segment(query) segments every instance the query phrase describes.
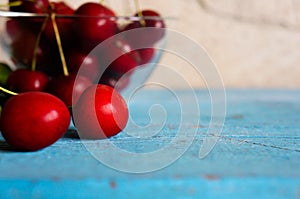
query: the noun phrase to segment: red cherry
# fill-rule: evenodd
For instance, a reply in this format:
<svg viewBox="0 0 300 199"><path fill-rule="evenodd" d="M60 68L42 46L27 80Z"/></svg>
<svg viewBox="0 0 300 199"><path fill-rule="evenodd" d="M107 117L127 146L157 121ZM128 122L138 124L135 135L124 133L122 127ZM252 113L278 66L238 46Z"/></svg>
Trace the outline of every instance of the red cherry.
<svg viewBox="0 0 300 199"><path fill-rule="evenodd" d="M70 122L70 115L68 110L64 103L56 97L50 94L41 92L25 92L12 97L6 102L3 108L0 121L2 135L9 144L19 150L33 151L41 149L50 145L57 141L67 130Z"/></svg>
<svg viewBox="0 0 300 199"><path fill-rule="evenodd" d="M25 66L31 66L33 58L37 37L37 34L28 29L22 28L17 34L12 36L13 38L12 43L10 44L12 60L16 63ZM37 59L36 61L38 70L42 71L49 75L61 74L62 70L60 58L56 43L47 41L43 36L37 49Z"/></svg>
<svg viewBox="0 0 300 199"><path fill-rule="evenodd" d="M16 12L24 12L35 13L39 14L46 13L48 12L49 2L48 0L20 0L21 1L21 5L17 6L10 6L10 10ZM28 18L24 17L26 18L20 18L16 19L19 20L21 24L25 27L32 30L37 31L40 29L41 25L43 20L40 18L35 18L30 17ZM9 0L10 3L14 2L19 1L19 0Z"/></svg>
<svg viewBox="0 0 300 199"><path fill-rule="evenodd" d="M82 5L75 11L75 15L79 15L79 17L74 20L74 26L78 34L78 38L81 43L82 47L89 52L91 50L97 45L109 37L114 35L117 31L117 24L115 20L108 17L114 17L115 13L108 8L98 3L89 2Z"/></svg>
<svg viewBox="0 0 300 199"><path fill-rule="evenodd" d="M20 12L40 13L46 13L48 9L49 5L49 1L47 0L13 0L9 0L10 3L17 2L15 1L20 1L22 2L21 5L17 6L11 6L10 9L11 11Z"/></svg>
<svg viewBox="0 0 300 199"><path fill-rule="evenodd" d="M91 80L93 82L99 79L101 72L102 69L101 68L98 62L98 61L97 57L90 54L88 55L85 54L87 53L83 53L78 51L72 50L66 54L67 65L70 73L77 73L80 68L80 75L84 76Z"/></svg>
<svg viewBox="0 0 300 199"><path fill-rule="evenodd" d="M102 84L110 86L114 88L118 91L122 91L124 89L129 85L130 81L130 74L123 75L122 77L118 77L116 74L106 73L108 72L104 73L99 82L99 84Z"/></svg>
<svg viewBox="0 0 300 199"><path fill-rule="evenodd" d="M104 61L107 59L111 60L110 59L114 58L119 55L108 67L107 70L111 72L111 73L115 73L119 75L122 75L128 72L138 66L138 63L140 59L139 54L135 51L133 51L131 47L126 41L118 39L119 40L113 40L113 41L109 43L104 52L100 52L102 61L103 60Z"/></svg>
<svg viewBox="0 0 300 199"><path fill-rule="evenodd" d="M71 43L73 33L72 32L72 27L73 19L69 18L57 17L56 18L55 20L59 30L59 35L61 39L61 41L64 46L69 45L70 41ZM63 2L51 2L51 12L52 12L59 15L72 15L74 14L74 10L65 3ZM55 32L54 32L52 20L50 19L49 19L45 28L43 32L45 36L53 42L56 42Z"/></svg>
<svg viewBox="0 0 300 199"><path fill-rule="evenodd" d="M155 28L159 28L156 30L154 30L149 33L149 30L145 29L145 30L142 29L138 32L131 33L126 35L126 39L128 40L130 44L132 44L136 47L143 47L152 46L157 42L162 39L165 33L166 32L162 29L165 28L165 24L163 20L161 19L146 19L143 21L135 21L127 25L123 30L124 31L130 30L138 28L148 27ZM147 17L160 17L160 16L156 11L148 10L145 10L141 11L142 16ZM139 16L139 14L135 14L135 16Z"/></svg>
<svg viewBox="0 0 300 199"><path fill-rule="evenodd" d="M12 42L11 46L12 50L12 54L13 58L22 63L25 65L30 65L32 61L33 56L33 52L35 48L36 38L37 40L37 34L36 34L31 31L27 29L23 29L14 39ZM42 50L38 47L37 52L39 57L42 53Z"/></svg>
<svg viewBox="0 0 300 199"><path fill-rule="evenodd" d="M74 123L76 127L81 138L86 139L101 139L108 138L117 134L126 126L128 119L128 109L126 104L124 100L121 95L110 86L98 84L92 86L85 91L80 98L77 104L73 109L73 117Z"/></svg>
<svg viewBox="0 0 300 199"><path fill-rule="evenodd" d="M60 76L53 79L49 82L49 84L48 88L49 92L53 94L62 100L68 106L72 106L76 104L81 94L89 87L93 84L89 79L83 76L80 76L76 77L76 74L72 74L68 76Z"/></svg>
<svg viewBox="0 0 300 199"><path fill-rule="evenodd" d="M14 71L13 71L8 78L7 83L7 87L11 90L18 92L38 91L44 91L46 87L49 80L47 75L42 72L38 71L32 71L25 69L18 69Z"/></svg>
<svg viewBox="0 0 300 199"><path fill-rule="evenodd" d="M6 22L6 31L8 35L11 40L14 40L19 37L19 36L23 30L23 28L20 23L20 21L13 19L8 19Z"/></svg>
<svg viewBox="0 0 300 199"><path fill-rule="evenodd" d="M142 48L144 49L140 49L138 50L140 57L140 62L141 66L142 64L146 64L150 62L153 58L155 53L155 49L153 48Z"/></svg>

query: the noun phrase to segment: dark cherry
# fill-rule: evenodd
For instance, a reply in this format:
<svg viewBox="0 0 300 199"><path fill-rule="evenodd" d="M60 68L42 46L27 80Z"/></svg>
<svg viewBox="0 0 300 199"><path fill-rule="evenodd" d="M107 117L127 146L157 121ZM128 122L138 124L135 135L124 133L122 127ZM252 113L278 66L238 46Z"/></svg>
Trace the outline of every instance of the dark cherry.
<svg viewBox="0 0 300 199"><path fill-rule="evenodd" d="M22 2L20 6L11 6L10 9L11 11L20 12L38 13L46 13L48 10L49 5L49 1L47 0L9 0L10 3L18 1L20 1Z"/></svg>
<svg viewBox="0 0 300 199"><path fill-rule="evenodd" d="M113 73L115 73L119 75L122 75L128 72L138 66L140 59L138 52L133 50L131 47L125 40L118 39L116 40L112 40L104 51L100 53L101 60L106 62L114 58L113 62L107 67L107 70ZM102 65L104 67L105 67L103 63ZM116 56L117 58L114 57Z"/></svg>
<svg viewBox="0 0 300 199"><path fill-rule="evenodd" d="M27 29L23 29L23 31L19 33L19 34L15 36L13 41L12 42L11 46L12 50L12 54L13 58L17 60L19 62L25 65L30 65L32 61L33 56L33 52L35 48L36 38L37 40L37 34L36 34L31 31ZM39 57L42 54L41 49L38 47L37 52Z"/></svg>
<svg viewBox="0 0 300 199"><path fill-rule="evenodd" d="M110 9L98 3L89 2L82 5L75 11L75 15L79 15L79 17L74 20L74 27L77 31L76 32L78 37L78 41L80 41L83 48L89 52L91 50L97 45L109 37L114 35L117 31L117 24L115 19L109 17L114 17L115 13Z"/></svg>
<svg viewBox="0 0 300 199"><path fill-rule="evenodd" d="M152 46L157 42L162 39L166 31L162 29L165 28L165 24L163 20L161 19L144 19L146 20L136 21L132 22L126 26L123 30L124 31L130 30L138 28L149 27L153 28L157 28L159 29L155 29L149 33L149 30L145 29L140 29L139 32L129 33L126 35L126 39L132 44L136 47L140 48L141 47L147 47ZM147 17L160 17L160 16L156 11L150 10L145 10L141 11L142 16ZM135 14L135 16L139 16L139 14Z"/></svg>
<svg viewBox="0 0 300 199"><path fill-rule="evenodd" d="M47 75L42 72L38 71L33 71L26 69L17 69L11 73L7 80L7 87L11 90L18 92L38 91L44 91L46 88L49 80Z"/></svg>
<svg viewBox="0 0 300 199"><path fill-rule="evenodd" d="M66 55L67 65L70 73L76 73L80 70L80 75L84 76L91 80L93 82L97 81L100 77L101 71L102 69L98 62L98 60L96 56L89 54L84 53L77 50L70 50Z"/></svg>
<svg viewBox="0 0 300 199"><path fill-rule="evenodd" d="M0 123L2 135L9 144L18 150L33 151L41 149L50 145L57 141L68 129L70 121L70 114L67 108L61 100L51 94L40 92L27 92L19 94L8 99L3 108L1 115Z"/></svg>
<svg viewBox="0 0 300 199"><path fill-rule="evenodd" d="M130 81L130 73L127 73L127 74L120 77L116 74L114 74L106 72L107 73L104 73L99 82L99 84L102 84L110 86L114 88L118 91L122 91L124 89L129 85Z"/></svg>
<svg viewBox="0 0 300 199"><path fill-rule="evenodd" d="M21 5L17 6L10 6L10 10L16 12L24 12L41 14L43 13L47 13L50 4L48 0L19 0L21 1ZM36 32L37 30L38 32L42 24L43 19L38 17L23 17L25 18L20 18L16 19L23 25L23 27L31 30ZM9 0L10 3L17 1L20 1L18 0Z"/></svg>
<svg viewBox="0 0 300 199"><path fill-rule="evenodd" d="M13 19L8 19L6 22L6 32L9 37L12 41L19 37L22 33L24 29L22 26L22 25L19 20Z"/></svg>
<svg viewBox="0 0 300 199"><path fill-rule="evenodd" d="M72 18L62 17L57 16L55 20L58 27L59 33L62 43L64 46L69 45L72 39L73 31L72 33L73 20ZM51 2L51 7L49 8L49 12L52 12L58 15L73 15L75 10L65 3L61 1L62 2ZM53 42L56 42L56 39L52 21L49 19L46 26L44 31L43 32L45 36Z"/></svg>
<svg viewBox="0 0 300 199"><path fill-rule="evenodd" d="M142 64L146 64L150 62L153 58L155 54L155 49L153 48L143 48L138 50L140 57L140 62L139 62L142 66Z"/></svg>
<svg viewBox="0 0 300 199"><path fill-rule="evenodd" d="M28 29L23 29L15 35L10 46L11 50L11 59L18 65L25 66L29 68L31 66L33 59L36 42L37 38L37 34ZM59 54L57 49L57 45L55 42L51 42L42 37L39 45L37 49L37 56L36 58L37 66L36 66L39 71L42 71L49 75L53 75L62 74L61 63Z"/></svg>
<svg viewBox="0 0 300 199"><path fill-rule="evenodd" d="M72 106L76 104L80 96L86 89L87 88L93 84L87 77L81 76L76 77L76 74L71 74L68 76L59 76L54 78L49 82L48 91L49 92L61 99L68 106Z"/></svg>
<svg viewBox="0 0 300 199"><path fill-rule="evenodd" d="M85 139L102 139L111 137L117 134L124 129L127 123L128 119L128 109L126 104L124 100L120 94L115 90L111 87L106 85L98 84L90 87L83 93L79 100L77 104L73 109L73 120L76 128L77 128L80 138Z"/></svg>

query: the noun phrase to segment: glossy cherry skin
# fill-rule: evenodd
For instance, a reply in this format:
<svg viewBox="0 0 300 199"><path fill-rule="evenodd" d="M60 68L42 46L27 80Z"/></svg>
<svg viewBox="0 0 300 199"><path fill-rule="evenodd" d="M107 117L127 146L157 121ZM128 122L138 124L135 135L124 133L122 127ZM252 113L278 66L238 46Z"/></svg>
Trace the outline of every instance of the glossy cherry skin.
<svg viewBox="0 0 300 199"><path fill-rule="evenodd" d="M124 100L120 94L111 87L106 85L99 84L92 86L85 91L80 98L77 104L73 109L73 118L76 129L77 128L80 138L85 139L102 139L111 137L119 133L126 126L128 119L128 109L126 104Z"/></svg>
<svg viewBox="0 0 300 199"><path fill-rule="evenodd" d="M30 65L32 61L33 56L33 52L35 48L36 38L37 40L37 34L34 33L28 29L23 29L23 30L18 33L19 34L14 35L14 39L12 41L11 46L12 54L13 58L17 60L19 62L25 65ZM42 52L41 48L39 47L38 46L37 52L38 60L40 56L41 56Z"/></svg>
<svg viewBox="0 0 300 199"><path fill-rule="evenodd" d="M96 56L89 54L84 53L77 50L71 50L66 54L66 58L68 69L70 73L76 73L80 70L80 75L84 76L91 80L93 82L97 81L100 77L101 71L102 69L100 65Z"/></svg>
<svg viewBox="0 0 300 199"><path fill-rule="evenodd" d="M150 34L148 29L140 29L140 31L138 32L131 33L127 35L126 36L127 41L128 40L130 44L132 44L136 47L140 48L141 47L145 47L152 46L157 42L162 39L165 34L165 32L164 28L166 27L164 21L161 19L146 19L143 21L135 21L127 25L123 30L124 31L131 30L133 29L146 27L157 28L152 30ZM159 13L155 11L151 10L145 10L141 11L142 16L147 17L160 17ZM139 14L135 14L135 16L139 16Z"/></svg>
<svg viewBox="0 0 300 199"><path fill-rule="evenodd" d="M46 13L48 9L49 5L49 1L47 0L33 0L35 1L29 0L20 0L22 2L20 6L11 6L10 9L11 11L20 12L40 13ZM14 2L19 1L19 0L9 0L10 3Z"/></svg>
<svg viewBox="0 0 300 199"><path fill-rule="evenodd" d="M115 13L108 8L98 3L89 2L82 5L76 10L74 14L80 16L74 20L74 27L77 33L78 39L81 43L82 47L89 52L91 50L97 45L109 37L114 35L117 31L117 24L115 20L108 17L110 16L114 17ZM83 15L84 17L79 17Z"/></svg>
<svg viewBox="0 0 300 199"><path fill-rule="evenodd" d="M76 104L81 94L89 87L93 84L89 79L83 76L80 76L76 77L76 74L71 74L68 76L59 76L55 78L54 78L49 82L48 91L59 98L68 106L72 106Z"/></svg>
<svg viewBox="0 0 300 199"><path fill-rule="evenodd" d="M6 102L3 108L0 123L2 134L6 141L17 150L34 151L47 147L57 141L68 129L70 122L70 114L67 108L61 100L51 94L40 92L25 92L12 97Z"/></svg>
<svg viewBox="0 0 300 199"><path fill-rule="evenodd" d="M6 32L10 39L13 40L14 40L19 37L19 36L23 30L23 28L20 22L21 21L19 21L15 19L8 19L6 22Z"/></svg>
<svg viewBox="0 0 300 199"><path fill-rule="evenodd" d="M120 77L117 74L107 73L108 72L104 73L99 81L99 84L102 84L110 86L114 88L118 91L122 91L124 89L129 85L130 81L130 73L127 73L127 74Z"/></svg>
<svg viewBox="0 0 300 199"><path fill-rule="evenodd" d="M138 66L138 63L140 59L139 54L131 48L131 47L127 42L127 41L120 39L115 39L117 40L112 40L108 43L106 48L103 52L99 52L100 56L100 63L102 59L105 63L105 64L112 60L113 61L110 65L105 68L112 73L119 74L117 75L122 75L128 72ZM103 66L104 68L104 64L100 64Z"/></svg>
<svg viewBox="0 0 300 199"><path fill-rule="evenodd" d="M55 20L59 31L59 35L63 46L66 47L66 45L70 45L69 44L73 38L72 35L74 35L72 27L73 25L73 19L71 18L56 17ZM70 7L70 6L63 2L51 2L51 7L48 12L52 12L59 15L73 15L75 10ZM50 19L49 19L43 33L50 41L55 42L56 42L55 32L54 32L52 20Z"/></svg>
<svg viewBox="0 0 300 199"><path fill-rule="evenodd" d="M46 88L49 80L48 76L44 73L39 71L33 71L25 69L17 69L11 73L7 80L7 87L11 90L18 92L38 91L44 91Z"/></svg>
<svg viewBox="0 0 300 199"><path fill-rule="evenodd" d="M155 53L155 49L153 48L142 48L144 49L140 49L138 50L140 57L140 65L149 63L153 58Z"/></svg>

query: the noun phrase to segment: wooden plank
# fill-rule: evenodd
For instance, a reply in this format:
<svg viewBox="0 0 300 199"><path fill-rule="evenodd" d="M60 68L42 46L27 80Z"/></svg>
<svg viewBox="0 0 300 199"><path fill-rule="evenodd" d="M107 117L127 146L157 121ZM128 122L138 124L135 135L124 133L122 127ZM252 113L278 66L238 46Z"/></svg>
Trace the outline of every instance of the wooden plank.
<svg viewBox="0 0 300 199"><path fill-rule="evenodd" d="M221 197L226 198L299 198L300 194L300 95L300 91L260 90L229 90L227 94L227 115L222 134L218 137L218 141L212 152L203 159L199 159L199 150L203 143L208 128L210 112L209 97L207 91L200 91L196 93L201 113L201 125L194 125L190 123L182 124L187 131L197 131L193 143L181 157L173 163L157 171L141 174L133 174L120 172L106 166L93 157L80 140L76 136L76 132L71 130L61 139L53 145L43 150L35 152L13 152L1 137L0 144L0 188L1 198L52 198L56 196L60 198L81 198L85 196L96 198L196 198L204 197L209 198ZM176 115L180 112L172 96L163 91L154 91L150 90L135 98L130 104L132 117L140 124L146 124L150 121L147 110L154 103L161 103L169 117L161 130L159 128L162 110L152 111L153 116L160 119L153 118L151 125L142 132L135 125L129 125L125 130L135 135L147 135L154 131L160 132L152 137L133 138L123 132L109 141L122 149L138 153L144 153L155 150L169 144L172 139L177 136L178 119ZM99 154L107 155L107 143L103 140L89 141L88 145L98 150ZM183 103L189 104L190 92L181 91L177 93L185 99ZM187 146L183 143L178 143L170 148L175 151L180 150ZM118 163L118 158L112 157L112 160ZM141 167L148 162L139 162ZM193 114L184 116L192 119Z"/></svg>

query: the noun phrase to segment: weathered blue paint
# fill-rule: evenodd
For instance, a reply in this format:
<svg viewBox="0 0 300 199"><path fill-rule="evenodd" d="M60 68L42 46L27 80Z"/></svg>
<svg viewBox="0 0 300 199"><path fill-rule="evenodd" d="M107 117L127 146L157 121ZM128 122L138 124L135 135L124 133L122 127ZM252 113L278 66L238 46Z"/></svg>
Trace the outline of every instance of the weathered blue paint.
<svg viewBox="0 0 300 199"><path fill-rule="evenodd" d="M227 94L227 115L222 134L217 144L211 153L204 159L198 159L199 148L204 140L210 119L210 102L208 93L204 91L196 91L201 113L201 125L185 124L187 131L197 129L197 134L192 145L180 159L167 167L158 171L145 174L130 174L119 172L105 166L93 158L76 136L76 132L70 131L60 140L53 145L43 150L35 152L15 152L0 138L0 198L63 198L81 198L85 197L96 198L235 198L300 198L300 90L229 90ZM161 133L150 138L138 139L131 138L121 133L110 140L120 147L135 152L145 152L154 150L169 143L172 137L176 136L176 128L180 111L176 102L170 94L164 91L154 91L148 90L135 97L130 103L131 114L138 124L149 124L148 109L154 102L162 104L169 116ZM188 103L191 92L181 91L176 93L183 96L183 103ZM157 130L160 120L154 118L148 130ZM137 133L143 133L133 126L127 126L126 130ZM101 145L101 141L94 141L97 146ZM179 143L176 148L183 147Z"/></svg>

